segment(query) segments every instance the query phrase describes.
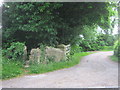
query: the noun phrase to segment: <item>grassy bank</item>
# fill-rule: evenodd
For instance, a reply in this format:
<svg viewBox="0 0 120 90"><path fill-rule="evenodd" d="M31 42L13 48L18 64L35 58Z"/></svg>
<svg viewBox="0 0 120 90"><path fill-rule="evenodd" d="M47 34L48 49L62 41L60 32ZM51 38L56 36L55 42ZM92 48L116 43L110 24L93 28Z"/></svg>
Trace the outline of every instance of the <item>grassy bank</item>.
<svg viewBox="0 0 120 90"><path fill-rule="evenodd" d="M102 50L101 48L100 51L113 51L113 46L103 46Z"/></svg>
<svg viewBox="0 0 120 90"><path fill-rule="evenodd" d="M59 62L55 62L47 64L33 65L29 68L28 69L28 70L30 74L35 73L43 73L52 71L60 69L67 68L71 67L79 63L82 57L88 55L92 53L93 52L79 52L81 53L76 53L72 56L71 60Z"/></svg>
<svg viewBox="0 0 120 90"><path fill-rule="evenodd" d="M27 68L23 68L23 66L21 62L16 61L6 60L5 58L1 58L3 59L2 62L2 79L6 79L18 76L25 74L33 74L44 73L52 71L61 69L66 68L72 67L73 66L79 63L82 57L90 54L94 52L81 52L79 53L75 53L73 56L72 54L72 58L67 60L67 61L56 62L52 62L48 64L47 64L31 65L30 67L26 69ZM25 72L26 70L27 72L27 73Z"/></svg>
<svg viewBox="0 0 120 90"><path fill-rule="evenodd" d="M110 56L111 60L114 61L118 62L119 61L117 56L113 55L114 56Z"/></svg>
<svg viewBox="0 0 120 90"><path fill-rule="evenodd" d="M15 77L23 73L22 67L23 67L22 63L18 61L14 61L8 60L4 58L2 58L2 77L0 78L4 79L11 78L11 77Z"/></svg>

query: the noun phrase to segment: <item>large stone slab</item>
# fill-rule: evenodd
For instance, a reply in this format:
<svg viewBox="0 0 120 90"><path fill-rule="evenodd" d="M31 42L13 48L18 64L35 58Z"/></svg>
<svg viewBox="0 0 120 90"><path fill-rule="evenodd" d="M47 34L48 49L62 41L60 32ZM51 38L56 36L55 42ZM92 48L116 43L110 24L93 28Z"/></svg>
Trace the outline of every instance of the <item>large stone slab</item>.
<svg viewBox="0 0 120 90"><path fill-rule="evenodd" d="M66 45L62 44L60 46L59 44L57 48L51 47L46 46L45 51L45 60L41 63L45 62L43 63L46 63L46 61L49 57L49 60L51 58L54 60L52 61L58 62L62 60L68 59L67 58L67 56L70 51L70 45ZM39 48L35 48L31 50L29 57L30 62L35 63L33 62L40 63L40 57L43 57L41 56L42 52Z"/></svg>
<svg viewBox="0 0 120 90"><path fill-rule="evenodd" d="M46 50L46 57L56 57L54 58L56 62L58 62L64 59L65 59L65 52L62 50L58 48L48 47L47 46L45 52Z"/></svg>
<svg viewBox="0 0 120 90"><path fill-rule="evenodd" d="M26 61L27 59L27 48L28 47L24 46L23 55L23 60Z"/></svg>
<svg viewBox="0 0 120 90"><path fill-rule="evenodd" d="M67 58L67 55L69 55L70 51L70 45L67 45L61 44L56 47L64 51Z"/></svg>
<svg viewBox="0 0 120 90"><path fill-rule="evenodd" d="M41 50L38 48L33 49L31 50L29 58L30 62L35 63L40 63Z"/></svg>

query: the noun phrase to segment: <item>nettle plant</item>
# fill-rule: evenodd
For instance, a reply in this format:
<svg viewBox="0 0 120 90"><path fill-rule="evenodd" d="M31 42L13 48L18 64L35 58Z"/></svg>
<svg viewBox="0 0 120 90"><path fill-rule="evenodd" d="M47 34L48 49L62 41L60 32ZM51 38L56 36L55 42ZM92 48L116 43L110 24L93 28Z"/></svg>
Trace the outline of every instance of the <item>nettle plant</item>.
<svg viewBox="0 0 120 90"><path fill-rule="evenodd" d="M25 44L20 42L15 42L11 43L11 45L8 49L7 47L6 53L6 57L10 59L17 60L18 60L22 59L23 53L24 55L24 50Z"/></svg>

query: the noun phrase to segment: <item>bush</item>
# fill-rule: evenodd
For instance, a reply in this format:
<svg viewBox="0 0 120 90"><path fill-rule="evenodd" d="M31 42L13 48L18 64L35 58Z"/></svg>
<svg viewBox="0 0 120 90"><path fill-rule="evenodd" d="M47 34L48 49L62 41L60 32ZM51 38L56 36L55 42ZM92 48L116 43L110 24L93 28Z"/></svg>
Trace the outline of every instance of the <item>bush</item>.
<svg viewBox="0 0 120 90"><path fill-rule="evenodd" d="M83 48L77 45L72 45L71 48L70 54L71 52L71 54L78 53L84 50L83 49Z"/></svg>
<svg viewBox="0 0 120 90"><path fill-rule="evenodd" d="M120 57L120 43L119 45L120 40L120 39L116 41L114 45L114 55L118 57Z"/></svg>
<svg viewBox="0 0 120 90"><path fill-rule="evenodd" d="M101 49L100 48L97 43L92 43L90 46L92 47L88 49L91 51L93 51Z"/></svg>
<svg viewBox="0 0 120 90"><path fill-rule="evenodd" d="M95 40L82 40L79 46L83 47L82 48L82 51L93 51L100 50L101 49L101 45L99 45L99 43Z"/></svg>
<svg viewBox="0 0 120 90"><path fill-rule="evenodd" d="M46 45L41 44L40 46L41 54L40 61L41 63L46 62L45 59L45 49Z"/></svg>
<svg viewBox="0 0 120 90"><path fill-rule="evenodd" d="M14 42L10 44L12 45L11 46L5 50L3 50L3 56L4 54L6 58L7 57L9 59L18 60L22 59L24 53L24 49L25 45L26 44L18 42Z"/></svg>

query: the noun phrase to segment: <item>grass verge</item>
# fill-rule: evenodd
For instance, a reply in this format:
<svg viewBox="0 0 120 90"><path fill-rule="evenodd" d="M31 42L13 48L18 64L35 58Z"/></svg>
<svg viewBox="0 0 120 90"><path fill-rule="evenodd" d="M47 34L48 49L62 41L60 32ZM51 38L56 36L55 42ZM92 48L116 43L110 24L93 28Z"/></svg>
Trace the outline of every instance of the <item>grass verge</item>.
<svg viewBox="0 0 120 90"><path fill-rule="evenodd" d="M22 63L17 61L13 61L3 58L2 59L2 77L0 77L0 78L5 79L6 79L18 76L23 73L22 67Z"/></svg>
<svg viewBox="0 0 120 90"><path fill-rule="evenodd" d="M111 60L114 61L118 62L119 61L117 56L113 55L114 56L110 56Z"/></svg>
<svg viewBox="0 0 120 90"><path fill-rule="evenodd" d="M1 78L4 80L5 79L7 79L23 75L28 74L37 74L44 73L52 71L61 69L66 68L72 67L73 66L79 63L82 57L93 53L94 52L82 52L78 53L75 53L70 60L58 62L53 62L48 64L44 64L32 65L28 68L24 68L22 63L18 61L6 60L8 59L2 58L2 77L0 77ZM27 73L25 72L26 70L27 72Z"/></svg>
<svg viewBox="0 0 120 90"><path fill-rule="evenodd" d="M113 46L103 46L103 48L99 51L113 51Z"/></svg>
<svg viewBox="0 0 120 90"><path fill-rule="evenodd" d="M44 73L52 71L61 69L66 68L72 67L73 66L79 63L82 57L93 53L94 52L81 52L79 53L75 53L70 60L66 61L59 62L55 62L47 64L46 64L32 65L32 66L28 68L29 74L33 74L33 73L37 74L40 73Z"/></svg>

